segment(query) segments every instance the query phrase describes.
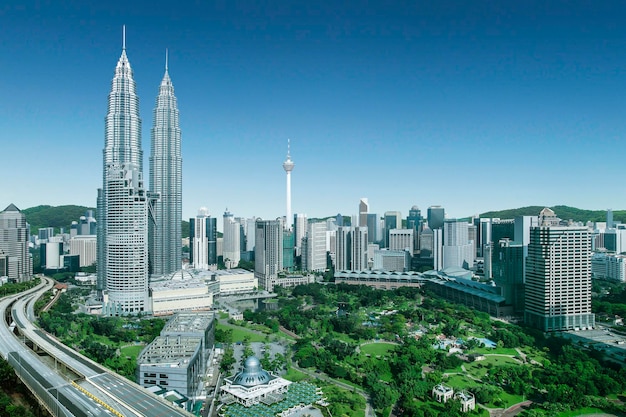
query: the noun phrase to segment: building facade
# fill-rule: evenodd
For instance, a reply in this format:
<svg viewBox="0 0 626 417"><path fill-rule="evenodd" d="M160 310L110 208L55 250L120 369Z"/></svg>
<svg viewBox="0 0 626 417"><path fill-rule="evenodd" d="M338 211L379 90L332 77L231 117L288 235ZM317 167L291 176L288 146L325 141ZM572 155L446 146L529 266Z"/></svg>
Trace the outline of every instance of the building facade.
<svg viewBox="0 0 626 417"><path fill-rule="evenodd" d="M3 260L0 269L0 276L7 276L10 281L15 282L23 282L32 279L32 259L28 249L29 239L29 228L25 216L15 205L11 204L0 213L0 256Z"/></svg>
<svg viewBox="0 0 626 417"><path fill-rule="evenodd" d="M153 126L151 132L150 179L150 190L156 199L153 203L151 212L152 218L149 224L149 255L150 275L164 275L172 273L182 268L182 243L181 239L182 207L182 175L181 132L179 124L179 113L174 88L169 75L166 59L165 73L161 82L154 112Z"/></svg>
<svg viewBox="0 0 626 417"><path fill-rule="evenodd" d="M591 328L595 326L595 317L591 310L591 243L589 231L586 227L540 226L530 228L530 240L526 265L526 291L524 319L526 323L543 331L558 331L582 328ZM557 224L551 216L548 224Z"/></svg>
<svg viewBox="0 0 626 417"><path fill-rule="evenodd" d="M255 251L255 266L254 275L259 285L268 291L272 291L278 279L278 275L283 269L282 257L283 255L283 237L282 222L279 220L264 220L258 219L256 223L255 238L256 238Z"/></svg>

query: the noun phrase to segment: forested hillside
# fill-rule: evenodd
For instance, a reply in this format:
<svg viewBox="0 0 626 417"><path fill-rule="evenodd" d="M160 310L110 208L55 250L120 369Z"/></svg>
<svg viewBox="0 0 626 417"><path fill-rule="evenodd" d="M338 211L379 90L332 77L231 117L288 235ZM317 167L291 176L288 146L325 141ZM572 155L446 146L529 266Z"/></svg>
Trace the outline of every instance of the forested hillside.
<svg viewBox="0 0 626 417"><path fill-rule="evenodd" d="M78 221L80 217L84 215L87 210L93 210L95 218L96 209L83 206L69 205L57 206L42 205L22 210L26 217L27 222L31 225L31 234L37 234L39 228L48 227L54 227L57 233L61 226L68 232L72 221ZM189 237L189 221L182 221L182 238Z"/></svg>
<svg viewBox="0 0 626 417"><path fill-rule="evenodd" d="M571 220L584 222L589 221L606 221L606 210L587 210L561 205L550 207L558 217L564 220ZM537 215L545 206L528 206L526 207L495 211L491 211L480 214L480 217L510 219L523 215ZM614 210L613 215L614 221L620 221L626 224L626 210Z"/></svg>

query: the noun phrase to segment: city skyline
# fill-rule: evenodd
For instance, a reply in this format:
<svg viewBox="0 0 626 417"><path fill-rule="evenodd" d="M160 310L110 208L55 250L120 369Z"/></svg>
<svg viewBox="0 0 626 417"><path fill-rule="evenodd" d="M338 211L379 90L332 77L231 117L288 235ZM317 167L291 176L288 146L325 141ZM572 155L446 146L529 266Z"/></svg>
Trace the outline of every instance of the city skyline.
<svg viewBox="0 0 626 417"><path fill-rule="evenodd" d="M270 219L285 215L284 142L291 138L291 155L298 165L292 176L292 211L314 217L358 214L359 198L368 198L372 214L398 209L404 217L414 204L424 212L430 205L442 205L450 217L463 217L481 212L524 206L565 204L587 209L626 208L624 192L610 183L621 174L619 163L597 163L598 156L625 151L621 99L626 83L621 71L626 65L626 31L619 21L625 10L619 2L588 3L532 2L523 5L451 2L405 6L384 4L342 5L224 4L150 6L144 2L89 5L70 1L52 5L26 6L10 1L0 13L4 52L0 59L7 81L0 108L4 150L0 159L0 173L7 179L0 202L24 208L42 204L76 204L94 207L101 182L102 121L106 113L105 99L122 43L122 24L127 27L126 46L133 65L142 121L143 147L147 149L154 93L161 82L165 48L170 49L169 70L175 84L181 116L183 173L183 219L188 220L203 206L216 218L227 207L237 216Z"/></svg>

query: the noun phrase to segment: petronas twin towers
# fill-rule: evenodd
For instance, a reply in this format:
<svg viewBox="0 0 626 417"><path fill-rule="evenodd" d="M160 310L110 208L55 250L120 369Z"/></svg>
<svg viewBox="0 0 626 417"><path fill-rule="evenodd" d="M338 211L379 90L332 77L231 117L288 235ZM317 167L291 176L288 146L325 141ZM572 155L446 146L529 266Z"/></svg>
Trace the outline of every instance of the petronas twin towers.
<svg viewBox="0 0 626 417"><path fill-rule="evenodd" d="M103 298L103 315L122 315L143 313L151 310L148 292L149 277L171 273L181 268L182 173L181 136L177 103L169 73L166 56L165 73L160 86L153 115L154 119L151 134L150 177L150 190L145 189L143 177L143 153L141 145L141 120L139 112L139 104L131 67L127 57L124 34L123 49L117 64L108 101L108 110L105 119L105 144L103 152L103 187L98 190L98 234L97 287Z"/></svg>

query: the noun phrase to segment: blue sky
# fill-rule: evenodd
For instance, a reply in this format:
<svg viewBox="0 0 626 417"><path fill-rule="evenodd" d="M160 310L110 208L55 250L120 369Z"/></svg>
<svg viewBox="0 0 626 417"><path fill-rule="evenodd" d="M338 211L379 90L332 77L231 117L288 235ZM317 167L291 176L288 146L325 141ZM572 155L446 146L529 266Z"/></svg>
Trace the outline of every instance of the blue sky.
<svg viewBox="0 0 626 417"><path fill-rule="evenodd" d="M0 7L0 204L25 208L41 204L74 204L95 206L96 190L102 183L102 154L107 97L122 44L122 25L126 25L127 52L138 88L142 119L146 179L153 108L164 69L165 48L169 48L169 69L178 100L183 141L183 218L193 217L202 205L219 217L226 207L236 216L274 218L285 214L285 174L282 168L288 137L295 166L292 177L293 211L307 213L310 217L357 213L359 198L368 197L372 212L401 211L404 217L411 206L443 205L451 217L462 217L490 210L532 205L565 204L588 209L626 209L623 175L626 81L626 5L612 1L413 1L312 2L308 1L25 1L5 0Z"/></svg>

